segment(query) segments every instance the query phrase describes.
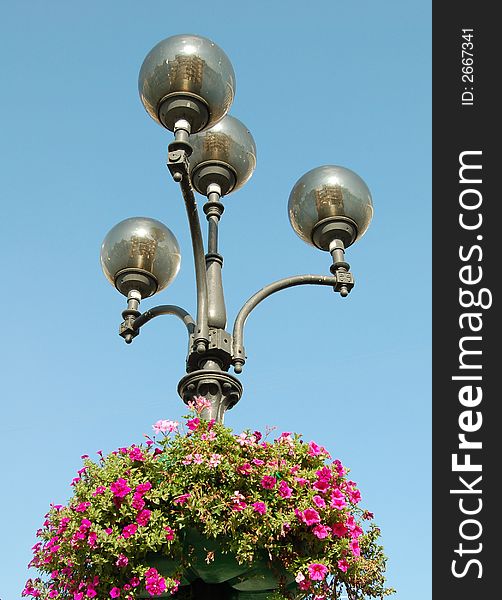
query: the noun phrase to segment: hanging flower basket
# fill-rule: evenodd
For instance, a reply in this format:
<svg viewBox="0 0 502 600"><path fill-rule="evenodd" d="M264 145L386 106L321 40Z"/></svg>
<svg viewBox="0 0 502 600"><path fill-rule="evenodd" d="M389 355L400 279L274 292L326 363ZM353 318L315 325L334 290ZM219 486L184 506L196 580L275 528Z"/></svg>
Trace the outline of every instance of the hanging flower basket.
<svg viewBox="0 0 502 600"><path fill-rule="evenodd" d="M200 418L207 401L197 397L191 407L194 413L186 417L185 433L177 422L162 420L153 425L155 434L143 444L124 447L95 461L84 455L84 465L72 483L74 493L67 506L51 505L33 549L35 555L29 566L38 569L40 576L27 580L22 596L79 600L117 598L127 599L161 597L231 600L269 600L273 597L292 598L334 597L344 591L350 598L379 597L394 592L385 586L385 556L378 542L379 532L369 512L359 508L360 494L355 483L347 478L348 470L315 442L303 442L300 435L284 432L275 441L249 430L236 436L228 427Z"/></svg>

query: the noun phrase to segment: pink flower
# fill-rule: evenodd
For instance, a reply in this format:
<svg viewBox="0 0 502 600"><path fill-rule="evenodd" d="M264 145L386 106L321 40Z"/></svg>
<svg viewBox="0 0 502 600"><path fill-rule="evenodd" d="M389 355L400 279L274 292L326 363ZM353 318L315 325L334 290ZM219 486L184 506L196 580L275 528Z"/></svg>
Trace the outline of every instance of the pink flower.
<svg viewBox="0 0 502 600"><path fill-rule="evenodd" d="M319 539L325 539L330 534L331 530L330 528L324 525L319 524L315 527L314 527L312 531L315 536Z"/></svg>
<svg viewBox="0 0 502 600"><path fill-rule="evenodd" d="M145 574L145 588L151 596L159 595L163 593L166 589L165 579L160 576L158 572L155 568L150 568Z"/></svg>
<svg viewBox="0 0 502 600"><path fill-rule="evenodd" d="M90 504L90 502L82 502L75 506L74 509L77 512L84 512L89 508Z"/></svg>
<svg viewBox="0 0 502 600"><path fill-rule="evenodd" d="M133 496L133 499L131 503L132 507L136 509L137 510L141 510L143 509L145 505L145 501L143 499L142 495L136 492Z"/></svg>
<svg viewBox="0 0 502 600"><path fill-rule="evenodd" d="M314 508L308 508L303 511L299 511L299 517L307 526L314 525L320 522L320 518L319 514Z"/></svg>
<svg viewBox="0 0 502 600"><path fill-rule="evenodd" d="M257 512L262 515L266 513L267 509L266 504L263 502L262 502L259 501L252 504L253 508L254 511Z"/></svg>
<svg viewBox="0 0 502 600"><path fill-rule="evenodd" d="M194 464L201 464L203 461L203 456L199 453L197 453L193 455L193 460Z"/></svg>
<svg viewBox="0 0 502 600"><path fill-rule="evenodd" d="M130 584L134 589L134 587L138 587L140 585L140 581L138 577L134 577L130 579Z"/></svg>
<svg viewBox="0 0 502 600"><path fill-rule="evenodd" d="M361 499L361 494L359 490L355 489L349 489L347 492L348 497L350 502L354 504L357 504Z"/></svg>
<svg viewBox="0 0 502 600"><path fill-rule="evenodd" d="M272 476L264 476L261 481L261 484L264 489L273 489L276 483L276 478Z"/></svg>
<svg viewBox="0 0 502 600"><path fill-rule="evenodd" d="M144 494L149 491L152 487L152 485L149 481L136 485L135 491L139 494Z"/></svg>
<svg viewBox="0 0 502 600"><path fill-rule="evenodd" d="M94 532L90 532L88 536L88 538L87 542L90 547L94 547L96 545L97 539L97 534Z"/></svg>
<svg viewBox="0 0 502 600"><path fill-rule="evenodd" d="M315 442L311 441L308 445L309 448L308 453L311 456L318 456L322 454L324 449L315 443Z"/></svg>
<svg viewBox="0 0 502 600"><path fill-rule="evenodd" d="M128 483L124 478L119 478L118 480L110 485L110 489L116 498L122 498L126 496L132 489L128 487Z"/></svg>
<svg viewBox="0 0 502 600"><path fill-rule="evenodd" d="M83 592L74 592L73 595L73 600L83 600L84 594Z"/></svg>
<svg viewBox="0 0 502 600"><path fill-rule="evenodd" d="M145 510L140 511L137 516L136 518L136 522L141 526L145 526L147 525L151 515L151 511L147 509L143 509Z"/></svg>
<svg viewBox="0 0 502 600"><path fill-rule="evenodd" d="M356 557L359 557L361 553L358 541L355 539L353 539L349 544L353 555Z"/></svg>
<svg viewBox="0 0 502 600"><path fill-rule="evenodd" d="M113 587L110 591L110 595L112 598L116 598L120 597L121 591L121 589L117 587Z"/></svg>
<svg viewBox="0 0 502 600"><path fill-rule="evenodd" d="M188 402L188 407L193 410L200 414L203 410L211 407L211 402L203 396L195 396L193 400Z"/></svg>
<svg viewBox="0 0 502 600"><path fill-rule="evenodd" d="M305 577L300 571L295 578L295 580L298 584L299 583L305 580Z"/></svg>
<svg viewBox="0 0 502 600"><path fill-rule="evenodd" d="M129 450L129 457L131 461L138 461L140 462L145 460L143 453L140 448L139 448L135 446Z"/></svg>
<svg viewBox="0 0 502 600"><path fill-rule="evenodd" d="M187 426L190 430L191 431L195 431L199 425L200 424L200 420L198 417L194 417L196 418L190 419L187 422Z"/></svg>
<svg viewBox="0 0 502 600"><path fill-rule="evenodd" d="M253 460L252 458L252 463L257 466L261 466L265 464L265 461L264 461L260 459L254 458Z"/></svg>
<svg viewBox="0 0 502 600"><path fill-rule="evenodd" d="M119 554L115 563L116 566L119 567L123 567L127 566L128 562L129 562L127 557L125 555L121 554Z"/></svg>
<svg viewBox="0 0 502 600"><path fill-rule="evenodd" d="M167 420L158 420L152 427L155 434L170 432L176 431L179 425L179 423L175 421Z"/></svg>
<svg viewBox="0 0 502 600"><path fill-rule="evenodd" d="M340 559L342 560L338 560L337 565L339 569L343 572L346 572L348 569L349 565L346 559Z"/></svg>
<svg viewBox="0 0 502 600"><path fill-rule="evenodd" d="M89 598L93 598L97 596L97 594L96 590L92 587L88 587L86 591L86 596Z"/></svg>
<svg viewBox="0 0 502 600"><path fill-rule="evenodd" d="M330 485L328 480L324 479L318 479L315 483L314 481L313 487L317 490L321 492L325 492L328 490L329 486Z"/></svg>
<svg viewBox="0 0 502 600"><path fill-rule="evenodd" d="M346 474L346 469L345 469L340 461L341 460L336 459L333 463L334 464L337 471L337 473L340 477Z"/></svg>
<svg viewBox="0 0 502 600"><path fill-rule="evenodd" d="M342 492L338 489L332 490L331 497L330 507L340 510L346 506L346 502L345 497Z"/></svg>
<svg viewBox="0 0 502 600"><path fill-rule="evenodd" d="M245 463L243 464L238 466L236 469L237 472L242 475L248 475L252 473L252 467L249 463Z"/></svg>
<svg viewBox="0 0 502 600"><path fill-rule="evenodd" d="M309 576L311 580L316 581L324 580L328 572L328 570L326 566L322 564L316 563L312 563L308 565Z"/></svg>
<svg viewBox="0 0 502 600"><path fill-rule="evenodd" d="M187 493L180 496L173 500L173 503L176 504L184 504L188 499L191 495L190 493Z"/></svg>
<svg viewBox="0 0 502 600"><path fill-rule="evenodd" d="M94 496L96 496L102 494L106 491L106 487L105 487L101 485L99 486L98 486L92 494Z"/></svg>
<svg viewBox="0 0 502 600"><path fill-rule="evenodd" d="M325 508L326 504L324 500L321 496L317 495L316 494L313 498L313 501L315 505L319 508Z"/></svg>
<svg viewBox="0 0 502 600"><path fill-rule="evenodd" d="M210 458L208 464L209 467L214 468L218 465L220 464L222 458L222 454L213 453Z"/></svg>
<svg viewBox="0 0 502 600"><path fill-rule="evenodd" d="M287 485L286 481L282 480L279 485L278 489L278 493L280 497L285 498L289 498L292 496L292 492L293 490Z"/></svg>
<svg viewBox="0 0 502 600"><path fill-rule="evenodd" d="M170 541L174 540L175 535L175 531L170 527L169 526L165 526L164 529L166 532L165 536L168 541Z"/></svg>
<svg viewBox="0 0 502 600"><path fill-rule="evenodd" d="M334 535L338 537L342 537L346 535L348 531L347 527L342 523L337 522L333 524L331 528Z"/></svg>
<svg viewBox="0 0 502 600"><path fill-rule="evenodd" d="M111 529L113 528L107 528L106 527L105 532L107 535L111 535L113 530Z"/></svg>
<svg viewBox="0 0 502 600"><path fill-rule="evenodd" d="M309 483L308 479L301 477L295 477L295 482L301 487L303 487Z"/></svg>
<svg viewBox="0 0 502 600"><path fill-rule="evenodd" d="M122 537L126 538L126 539L132 536L136 533L138 526L135 524L129 524L124 527L122 531Z"/></svg>

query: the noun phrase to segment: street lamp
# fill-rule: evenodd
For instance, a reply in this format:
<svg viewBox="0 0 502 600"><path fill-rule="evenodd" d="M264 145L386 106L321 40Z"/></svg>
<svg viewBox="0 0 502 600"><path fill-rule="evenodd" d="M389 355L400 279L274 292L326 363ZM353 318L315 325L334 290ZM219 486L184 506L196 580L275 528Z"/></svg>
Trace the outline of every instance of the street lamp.
<svg viewBox="0 0 502 600"><path fill-rule="evenodd" d="M174 133L174 140L169 144L167 165L174 181L179 184L187 213L195 267L197 299L197 312L195 318L178 305L160 305L141 313L139 307L142 299L152 296L167 287L175 277L180 265L179 245L173 233L159 221L143 217L126 219L114 227L105 237L101 250L101 262L105 275L112 285L128 299L119 333L128 344L139 334L141 327L157 315L172 314L183 320L187 329L188 347L186 374L178 384L178 393L186 403L196 396L203 396L212 403L202 416L222 422L225 412L238 402L242 394L242 385L238 378L228 372L231 366L238 375L245 364L244 327L250 312L269 295L289 287L310 284L330 286L344 298L355 284L349 265L345 260L345 250L364 234L370 223L373 211L371 195L364 181L355 172L340 166L322 166L311 170L300 178L291 191L288 205L289 219L294 230L304 242L332 254L331 275L299 275L285 278L265 286L245 302L235 320L232 332L227 331L227 319L221 273L224 260L218 249L219 223L224 211L223 198L241 188L250 179L256 164L256 147L252 136L243 123L228 113L235 94L235 76L231 63L225 53L209 39L194 35L176 35L159 42L146 57L139 73L139 93L145 109L154 120ZM207 251L204 246L195 192L206 198L203 208L208 224Z"/></svg>

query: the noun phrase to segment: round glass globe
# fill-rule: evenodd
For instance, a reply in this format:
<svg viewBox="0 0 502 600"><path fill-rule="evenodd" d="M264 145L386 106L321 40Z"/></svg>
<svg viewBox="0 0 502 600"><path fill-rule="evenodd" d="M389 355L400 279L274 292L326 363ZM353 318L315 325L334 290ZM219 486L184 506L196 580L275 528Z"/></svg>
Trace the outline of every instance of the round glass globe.
<svg viewBox="0 0 502 600"><path fill-rule="evenodd" d="M227 114L222 120L212 127L190 137L190 141L193 151L189 160L192 175L203 166L208 166L212 164L223 165L229 168L235 177L235 183L227 194L240 188L250 179L256 166L256 147L255 142L249 130L239 119ZM205 194L205 190L197 189L200 193Z"/></svg>
<svg viewBox="0 0 502 600"><path fill-rule="evenodd" d="M300 238L309 244L314 245L312 234L315 227L319 222L325 219L340 217L349 219L355 224L357 232L354 242L364 235L371 221L373 214L373 206L371 194L366 184L356 173L351 170L340 166L327 165L315 168L305 174L297 181L292 190L289 197L288 207L289 219L294 230Z"/></svg>
<svg viewBox="0 0 502 600"><path fill-rule="evenodd" d="M156 292L160 291L168 286L175 278L179 270L181 258L179 245L173 233L160 221L146 217L134 217L123 220L110 230L102 243L100 257L102 269L107 279L115 286L117 274L125 269L138 270L145 272L152 276L157 284Z"/></svg>
<svg viewBox="0 0 502 600"><path fill-rule="evenodd" d="M170 37L161 41L148 53L140 69L138 85L141 100L145 108L152 118L160 124L166 126L159 117L159 110L166 97L192 98L203 103L208 111L207 121L203 127L209 127L217 123L228 111L233 101L236 86L234 70L229 59L222 49L209 39L198 35L183 34Z"/></svg>

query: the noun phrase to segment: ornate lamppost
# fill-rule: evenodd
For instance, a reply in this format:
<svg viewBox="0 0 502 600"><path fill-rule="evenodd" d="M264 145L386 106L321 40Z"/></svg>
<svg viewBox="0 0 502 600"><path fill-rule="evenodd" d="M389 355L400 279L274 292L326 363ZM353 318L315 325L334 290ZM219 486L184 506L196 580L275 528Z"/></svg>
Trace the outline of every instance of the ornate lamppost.
<svg viewBox="0 0 502 600"><path fill-rule="evenodd" d="M298 275L282 279L265 286L245 302L235 320L232 331L228 331L222 279L223 258L218 249L219 224L224 211L223 199L243 186L252 175L256 162L256 148L252 135L238 119L228 114L235 93L235 76L231 63L225 53L209 39L194 35L176 35L159 42L145 58L139 76L139 90L142 103L151 117L161 125L174 133L174 140L169 144L167 165L174 181L179 184L187 213L194 258L197 296L197 312L195 318L178 305L160 305L140 313L140 302L167 287L175 277L180 265L179 245L173 233L159 221L144 217L126 219L112 228L105 238L101 250L101 262L104 273L112 285L128 299L119 334L130 344L145 324L156 316L170 314L181 318L186 326L188 337L186 374L178 383L178 393L186 403L196 396L203 396L212 403L203 416L222 423L225 412L239 402L243 389L240 380L228 372L231 366L238 375L245 364L244 329L247 317L260 302L275 292L294 286L310 284L329 286L345 298L355 284L349 265L345 260L345 250L364 234L370 223L373 211L371 195L364 181L354 171L338 166L322 166L309 171L298 180L290 193L288 208L291 225L300 238L311 245L332 255L331 275ZM204 245L195 192L206 198L202 208L208 222L207 249Z"/></svg>

